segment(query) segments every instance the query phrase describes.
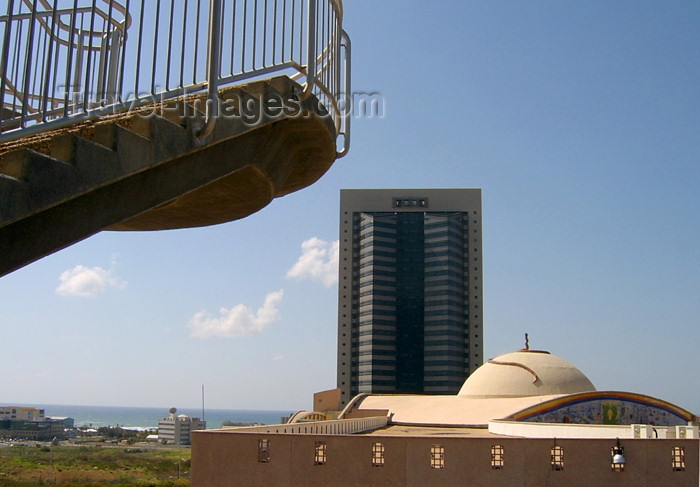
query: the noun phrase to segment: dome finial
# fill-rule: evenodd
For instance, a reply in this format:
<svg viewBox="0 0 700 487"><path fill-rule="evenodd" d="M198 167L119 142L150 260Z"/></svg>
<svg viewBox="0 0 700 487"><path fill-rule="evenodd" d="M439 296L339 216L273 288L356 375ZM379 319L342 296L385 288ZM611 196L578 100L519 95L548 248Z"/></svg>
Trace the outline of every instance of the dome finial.
<svg viewBox="0 0 700 487"><path fill-rule="evenodd" d="M525 333L525 346L524 350L530 351L529 344L529 337L528 333Z"/></svg>

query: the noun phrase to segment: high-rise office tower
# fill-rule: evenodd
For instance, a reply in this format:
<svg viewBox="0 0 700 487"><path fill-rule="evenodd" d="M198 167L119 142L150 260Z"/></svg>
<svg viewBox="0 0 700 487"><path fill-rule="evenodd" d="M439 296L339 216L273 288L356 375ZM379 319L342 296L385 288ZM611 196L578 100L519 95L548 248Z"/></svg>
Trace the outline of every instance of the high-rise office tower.
<svg viewBox="0 0 700 487"><path fill-rule="evenodd" d="M379 190L341 190L340 208L339 267L338 383L343 404L359 393L456 394L466 377L482 363L483 355L481 189L383 189Z"/></svg>

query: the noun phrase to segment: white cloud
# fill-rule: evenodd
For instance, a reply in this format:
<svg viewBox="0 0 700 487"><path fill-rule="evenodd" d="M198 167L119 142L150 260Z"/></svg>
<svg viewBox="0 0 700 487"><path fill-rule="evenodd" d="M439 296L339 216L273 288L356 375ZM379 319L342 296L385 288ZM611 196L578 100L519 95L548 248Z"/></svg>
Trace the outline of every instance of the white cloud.
<svg viewBox="0 0 700 487"><path fill-rule="evenodd" d="M89 268L82 265L78 265L72 269L63 272L59 278L60 283L56 290L57 294L62 296L83 297L94 297L112 287L118 289L122 289L126 287L127 283L115 277L112 270L106 270L100 267L95 267Z"/></svg>
<svg viewBox="0 0 700 487"><path fill-rule="evenodd" d="M189 325L192 330L191 336L198 338L223 337L243 337L261 333L270 324L281 319L277 307L283 296L284 290L276 292L270 293L266 296L263 306L254 313L244 304L240 304L231 309L221 308L219 317L213 317L205 311L196 314L190 321Z"/></svg>
<svg viewBox="0 0 700 487"><path fill-rule="evenodd" d="M285 277L299 279L311 279L321 281L325 286L329 287L338 282L339 241L329 242L314 237L303 242L301 246L302 250L302 254L292 268L287 273Z"/></svg>

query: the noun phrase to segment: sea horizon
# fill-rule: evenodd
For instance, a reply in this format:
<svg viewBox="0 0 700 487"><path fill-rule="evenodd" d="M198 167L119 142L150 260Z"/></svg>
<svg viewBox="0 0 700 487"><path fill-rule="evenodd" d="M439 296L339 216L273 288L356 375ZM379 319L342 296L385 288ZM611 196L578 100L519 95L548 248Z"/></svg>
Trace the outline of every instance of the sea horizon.
<svg viewBox="0 0 700 487"><path fill-rule="evenodd" d="M28 407L42 409L47 417L69 417L75 420L75 428L84 426L96 428L107 426L146 430L147 429L157 429L159 420L169 415L169 407L107 406L66 405L27 403L6 403L2 402L0 407ZM289 416L298 410L217 409L213 408L182 408L177 408L177 414L182 414L206 420L207 429L218 429L224 421L239 423L279 424L283 417Z"/></svg>

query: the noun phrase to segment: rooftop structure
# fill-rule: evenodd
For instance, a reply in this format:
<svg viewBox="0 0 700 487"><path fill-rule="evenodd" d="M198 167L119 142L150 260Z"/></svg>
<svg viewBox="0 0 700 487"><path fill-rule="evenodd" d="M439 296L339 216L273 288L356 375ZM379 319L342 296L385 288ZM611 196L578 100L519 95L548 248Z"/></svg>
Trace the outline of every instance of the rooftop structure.
<svg viewBox="0 0 700 487"><path fill-rule="evenodd" d="M475 397L510 397L537 396L595 391L595 387L583 372L568 362L545 351L536 351L527 349L503 355L495 359L489 360L467 379L457 395Z"/></svg>
<svg viewBox="0 0 700 487"><path fill-rule="evenodd" d="M636 393L613 391L597 391L589 379L577 368L563 359L543 351L521 350L491 359L467 379L457 395L447 396L403 395L380 395L374 394L358 395L345 409L344 416L351 417L364 411L388 410L393 424L416 425L469 426L497 431L501 429L501 422L548 423L561 425L560 438L571 434L566 425L606 425L623 427L615 430L617 436L630 436L628 425L649 424L664 432L677 426L684 427L698 419L693 414L665 401ZM591 433L610 436L605 430L592 428Z"/></svg>

